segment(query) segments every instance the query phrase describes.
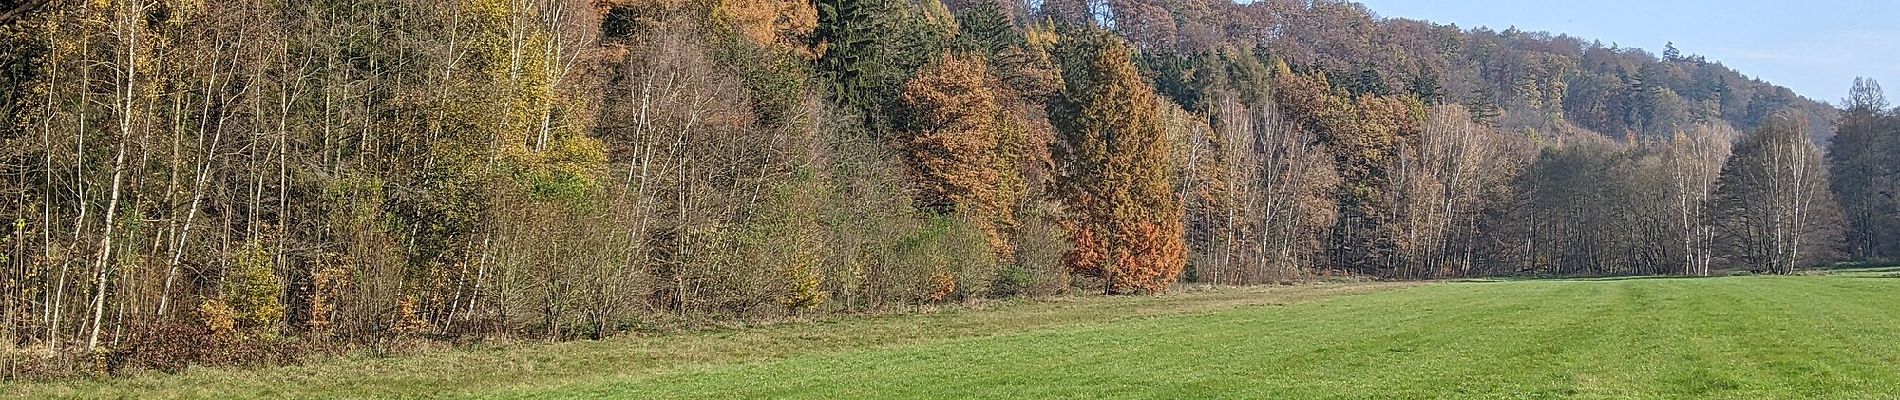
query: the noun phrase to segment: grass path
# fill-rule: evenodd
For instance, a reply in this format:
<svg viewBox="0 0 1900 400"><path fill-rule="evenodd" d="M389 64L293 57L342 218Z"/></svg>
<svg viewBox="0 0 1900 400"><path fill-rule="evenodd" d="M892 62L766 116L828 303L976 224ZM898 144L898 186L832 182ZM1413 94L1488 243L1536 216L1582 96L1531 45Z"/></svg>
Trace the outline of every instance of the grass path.
<svg viewBox="0 0 1900 400"><path fill-rule="evenodd" d="M144 376L121 380L19 386L6 392L28 396L225 397L704 398L1375 398L1623 399L1627 398L1820 399L1900 398L1900 280L1875 274L1829 276L1530 281L1417 285L1321 285L1186 294L1157 298L1088 298L1014 305L996 309L783 325L743 330L436 354L400 359L335 361L312 366L251 371L199 370L176 376Z"/></svg>

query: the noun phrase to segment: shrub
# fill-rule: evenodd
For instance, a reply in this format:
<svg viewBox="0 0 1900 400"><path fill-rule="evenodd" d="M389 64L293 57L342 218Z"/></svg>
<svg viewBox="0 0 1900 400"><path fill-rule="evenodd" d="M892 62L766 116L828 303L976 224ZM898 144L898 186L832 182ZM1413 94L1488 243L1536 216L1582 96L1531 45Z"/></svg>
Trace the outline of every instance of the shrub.
<svg viewBox="0 0 1900 400"><path fill-rule="evenodd" d="M954 216L934 216L925 221L924 228L897 242L895 265L902 268L894 272L914 289L914 298L923 302L939 302L989 294L990 286L996 280L997 261L988 243L986 234L965 218Z"/></svg>
<svg viewBox="0 0 1900 400"><path fill-rule="evenodd" d="M217 338L230 336L226 334L220 334L205 324L194 324L174 322L159 322L134 328L132 337L108 358L108 370L116 373L131 367L149 368L169 373L181 372L190 365L206 363L214 348L223 347Z"/></svg>
<svg viewBox="0 0 1900 400"><path fill-rule="evenodd" d="M258 240L252 240L245 247L234 254L220 286L220 298L207 302L206 306L218 309L201 307L201 311L228 312L234 329L242 333L264 336L276 336L285 314L285 307L281 299L285 285L275 276L275 265L271 255Z"/></svg>

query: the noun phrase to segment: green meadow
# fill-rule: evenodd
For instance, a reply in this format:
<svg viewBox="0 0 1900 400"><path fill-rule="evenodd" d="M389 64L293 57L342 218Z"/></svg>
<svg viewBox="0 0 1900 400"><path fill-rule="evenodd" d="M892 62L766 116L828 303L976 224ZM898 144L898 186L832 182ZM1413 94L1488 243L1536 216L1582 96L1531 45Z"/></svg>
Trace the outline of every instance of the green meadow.
<svg viewBox="0 0 1900 400"><path fill-rule="evenodd" d="M1633 398L1900 398L1900 281L1885 270L1859 270L1825 275L1704 278L1662 278L1327 284L1236 289L1192 289L1161 297L1083 297L1006 303L875 317L843 317L731 329L620 337L602 341L454 349L393 358L345 357L300 366L257 369L196 368L177 375L150 373L104 380L5 384L5 396L31 398L535 398L608 399L853 398L1379 398L1620 399Z"/></svg>

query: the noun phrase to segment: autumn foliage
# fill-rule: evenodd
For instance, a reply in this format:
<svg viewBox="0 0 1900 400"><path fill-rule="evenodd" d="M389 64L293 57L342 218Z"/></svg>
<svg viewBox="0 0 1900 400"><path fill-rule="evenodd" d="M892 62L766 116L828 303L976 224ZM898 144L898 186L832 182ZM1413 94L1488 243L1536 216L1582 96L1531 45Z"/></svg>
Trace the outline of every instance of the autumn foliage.
<svg viewBox="0 0 1900 400"><path fill-rule="evenodd" d="M1179 275L1185 263L1181 204L1173 192L1168 160L1170 144L1161 130L1158 101L1152 88L1142 79L1125 43L1105 33L1095 32L1068 38L1061 47L1066 87L1052 108L1060 139L1058 151L1063 174L1057 188L1072 212L1076 244L1066 260L1075 272L1104 278L1106 293L1149 293L1166 291Z"/></svg>
<svg viewBox="0 0 1900 400"><path fill-rule="evenodd" d="M801 0L721 0L714 10L715 15L723 17L737 33L759 46L782 46L788 48L799 48L817 25L817 11L812 2Z"/></svg>
<svg viewBox="0 0 1900 400"><path fill-rule="evenodd" d="M688 323L881 311L930 304L1093 291L1121 294L1164 292L1177 282L1223 285L1286 283L1337 273L1398 280L1517 274L1580 275L1693 274L1762 267L1784 273L1845 255L1872 260L1900 257L1900 117L1872 81L1859 83L1835 130L1834 108L1672 48L1661 55L1566 36L1384 19L1356 3L1327 0L403 0L290 2L151 0L42 2L0 23L0 201L0 379L35 373L12 362L81 369L102 353L165 369L254 358L292 342L346 348L428 340L464 342L514 336L561 340ZM1728 151L1732 132L1767 128ZM1831 210L1832 197L1846 204L1846 223ZM1828 153L1812 147L1838 130ZM1848 224L1845 250L1833 226Z"/></svg>
<svg viewBox="0 0 1900 400"><path fill-rule="evenodd" d="M906 85L901 100L910 112L910 131L901 144L909 161L911 174L920 187L918 203L924 208L946 211L963 209L988 213L998 207L996 201L998 125L996 120L1000 110L995 96L988 85L990 79L985 64L978 59L944 55L937 64Z"/></svg>

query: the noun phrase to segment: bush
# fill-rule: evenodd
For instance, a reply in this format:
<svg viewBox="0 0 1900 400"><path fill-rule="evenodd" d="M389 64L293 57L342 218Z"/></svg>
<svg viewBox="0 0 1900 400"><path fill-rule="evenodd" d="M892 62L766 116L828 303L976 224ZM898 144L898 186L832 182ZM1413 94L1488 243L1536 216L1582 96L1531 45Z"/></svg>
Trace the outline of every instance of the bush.
<svg viewBox="0 0 1900 400"><path fill-rule="evenodd" d="M208 321L195 324L177 321L161 321L131 327L129 338L120 346L98 354L105 372L119 374L139 369L150 369L170 373L180 372L193 365L281 365L299 362L313 348L307 343L292 337L269 335L253 335L216 331L217 322ZM218 304L214 301L206 301L207 305ZM208 320L219 318L206 315Z"/></svg>
<svg viewBox="0 0 1900 400"><path fill-rule="evenodd" d="M1009 264L998 273L996 286L992 291L995 296L1045 296L1063 294L1070 285L1069 274L1062 258L1072 247L1066 232L1055 222L1057 218L1046 203L1026 207L1017 218L1022 222L1011 232L1010 238L1016 250Z"/></svg>
<svg viewBox="0 0 1900 400"><path fill-rule="evenodd" d="M218 339L230 335L221 334L203 324L180 323L175 321L155 323L133 328L133 335L124 346L112 352L108 359L108 370L117 373L132 367L147 368L172 373L180 372L190 365L208 363L214 348L226 347Z"/></svg>
<svg viewBox="0 0 1900 400"><path fill-rule="evenodd" d="M242 249L234 254L220 286L220 298L208 301L201 311L228 313L233 326L227 327L220 326L212 328L233 328L240 333L264 336L276 336L285 315L285 307L281 297L285 290L284 285L275 274L275 265L271 255L258 240L252 240ZM207 322L222 322L207 318ZM216 315L221 318L228 315Z"/></svg>
<svg viewBox="0 0 1900 400"><path fill-rule="evenodd" d="M991 296L1001 298L1028 295L1032 287L1036 286L1037 276L1021 265L1011 264L1001 268L997 275L996 281L992 286Z"/></svg>
<svg viewBox="0 0 1900 400"><path fill-rule="evenodd" d="M997 260L988 243L986 234L966 219L954 216L934 216L926 220L923 228L898 242L894 266L898 268L899 280L913 288L914 298L921 302L936 302L957 300L989 294L991 285L996 279Z"/></svg>

